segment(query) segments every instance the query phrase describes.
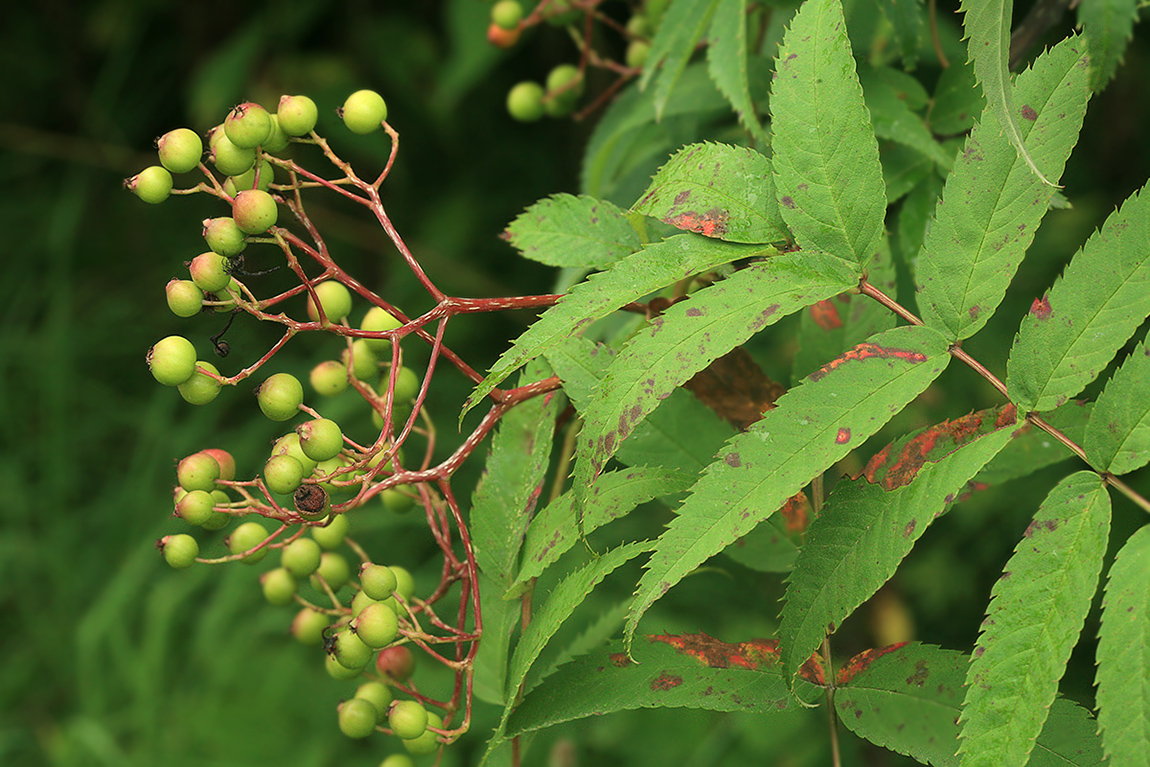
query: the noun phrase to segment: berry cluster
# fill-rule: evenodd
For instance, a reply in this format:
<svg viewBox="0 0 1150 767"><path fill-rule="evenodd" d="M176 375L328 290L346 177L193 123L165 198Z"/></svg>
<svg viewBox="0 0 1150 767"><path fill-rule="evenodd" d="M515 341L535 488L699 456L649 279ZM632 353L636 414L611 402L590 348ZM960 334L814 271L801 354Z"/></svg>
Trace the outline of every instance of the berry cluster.
<svg viewBox="0 0 1150 767"><path fill-rule="evenodd" d="M387 106L378 93L365 89L349 96L337 113L356 135L384 131L392 144L387 164L373 181L363 180L315 130L318 108L307 96L283 96L274 115L255 102L240 104L203 139L189 128L174 129L156 141L160 163L127 180L125 186L147 203L158 203L170 196L198 193L216 196L229 214L202 222L207 250L187 262L187 279L170 279L165 290L169 308L180 318L224 312L282 326L283 336L268 352L230 376L199 356L191 338L175 334L157 341L147 353L147 364L158 383L172 387L191 405L208 405L227 387L257 376L256 404L263 417L286 425L259 472L242 479L232 455L219 448L202 449L178 462L174 515L200 532L168 534L156 544L171 567L233 562L255 565L278 557L278 565L259 576L263 595L272 606L299 606L290 631L303 644L322 648L326 671L336 679L364 679L353 697L338 707L339 728L352 738L378 731L396 734L410 754L430 753L465 732L470 721L472 668L482 627L475 560L464 519L451 488L451 477L505 412L519 402L559 387L556 379L492 393L489 415L447 460L432 466L436 431L424 399L437 364L446 361L476 383L483 377L442 342L447 319L460 314L551 305L557 296L486 299L451 298L437 289L389 221L379 191L395 160L400 135L387 123ZM363 205L377 220L435 303L429 311L413 319L349 275L335 262L305 208L306 195L333 192ZM421 597L410 573L401 566L379 564L352 537L352 509L401 512L420 507L443 557L441 582ZM316 363L307 379L315 402L295 374L270 371L276 354L299 333L323 332L339 339L342 351ZM278 253L299 284L261 298L258 273L242 268L249 245ZM449 700L435 700L421 692L412 677L417 652L453 669L457 680ZM364 401L355 423L341 424L316 409L350 388ZM404 339L428 345L431 357L422 374L404 364ZM329 178L304 167L303 153L317 151L339 174ZM189 188L174 189L173 176L197 171L204 179ZM452 620L438 616L435 605L456 588ZM201 543L217 532L221 554L201 557ZM217 334L209 339L217 357L226 358L231 349ZM371 423L371 440L353 439ZM404 451L410 439L421 441L418 451ZM423 456L413 466L404 452Z"/></svg>
<svg viewBox="0 0 1150 767"><path fill-rule="evenodd" d="M652 39L670 0L648 0L636 9L624 25L598 9L603 0L541 0L528 14L519 0L498 0L491 7L487 38L490 43L501 48L511 48L517 44L524 32L540 24L570 28L580 54L579 64L562 64L552 69L543 83L528 81L519 82L508 93L506 103L509 114L518 121L535 122L544 116L563 117L573 113L583 93L588 67L594 67L614 73L615 82L579 115L589 113L602 104L629 80L641 72L650 51ZM592 46L592 42L604 36L593 34L597 24L612 31L626 45L622 60L618 61Z"/></svg>

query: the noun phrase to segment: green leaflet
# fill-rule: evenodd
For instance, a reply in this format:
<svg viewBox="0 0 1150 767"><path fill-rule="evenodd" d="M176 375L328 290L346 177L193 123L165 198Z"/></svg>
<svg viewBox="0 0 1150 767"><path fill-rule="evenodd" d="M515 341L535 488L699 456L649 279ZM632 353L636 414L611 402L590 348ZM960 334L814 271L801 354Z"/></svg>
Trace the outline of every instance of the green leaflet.
<svg viewBox="0 0 1150 767"><path fill-rule="evenodd" d="M483 633L476 656L474 678L474 692L477 698L486 702L502 706L506 701L506 675L512 636L519 623L523 605L516 601L505 601L498 598L503 586L502 582L491 579L481 572L478 585L482 601Z"/></svg>
<svg viewBox="0 0 1150 767"><path fill-rule="evenodd" d="M933 136L918 111L927 105L927 95L921 84L908 74L888 67L860 67L858 74L875 133L878 138L891 140L914 149L942 167L949 169L952 163L952 157Z"/></svg>
<svg viewBox="0 0 1150 767"><path fill-rule="evenodd" d="M640 249L642 244L634 228L621 210L611 203L586 196L556 195L536 202L510 224L505 232L509 240L526 258L557 267L577 267L601 269Z"/></svg>
<svg viewBox="0 0 1150 767"><path fill-rule="evenodd" d="M794 693L789 690L778 668L752 669L735 667L721 668L707 666L669 644L648 637L634 643L631 649L633 664L619 641L562 666L527 696L508 720L508 737L577 719L637 708L672 707L696 708L720 711L751 711L767 713L789 710L817 701L821 693L814 685L800 681Z"/></svg>
<svg viewBox="0 0 1150 767"><path fill-rule="evenodd" d="M835 707L844 726L871 742L935 767L955 767L959 764L957 723L969 659L967 655L924 644L910 643L868 651L855 658L840 671ZM1086 710L1071 701L1059 698L1054 701L1046 725L1037 741L1029 763L1031 767L1092 767L1104 763L1095 724Z"/></svg>
<svg viewBox="0 0 1150 767"><path fill-rule="evenodd" d="M479 402L512 372L528 360L538 356L617 308L677 281L718 265L743 258L776 254L776 250L768 246L751 246L726 243L691 234L673 236L614 263L609 270L591 275L588 280L577 285L539 318L496 362L487 376L476 388L465 403L461 417Z"/></svg>
<svg viewBox="0 0 1150 767"><path fill-rule="evenodd" d="M1077 6L1078 22L1083 29L1091 65L1090 87L1096 93L1104 89L1114 75L1132 36L1133 26L1138 17L1138 0L1083 0Z"/></svg>
<svg viewBox="0 0 1150 767"><path fill-rule="evenodd" d="M950 360L945 341L937 332L921 326L904 326L882 333L811 374L802 385L791 389L750 429L732 439L692 489L692 493L659 539L638 586L624 635L631 638L643 613L685 575L764 520L807 483L869 437L940 374Z"/></svg>
<svg viewBox="0 0 1150 767"><path fill-rule="evenodd" d="M747 30L747 0L718 0L708 35L707 56L708 72L718 88L729 100L741 124L749 130L760 143L769 144L769 139L758 118L750 93L748 73Z"/></svg>
<svg viewBox="0 0 1150 767"><path fill-rule="evenodd" d="M603 612L572 640L556 652L552 653L550 645L547 650L533 666L524 684L525 692L534 689L541 682L554 673L556 669L574 659L592 652L602 647L621 627L626 616L627 600L618 600Z"/></svg>
<svg viewBox="0 0 1150 767"><path fill-rule="evenodd" d="M662 399L712 361L747 340L753 334L806 305L839 293L857 283L857 274L844 262L819 254L803 252L778 256L752 265L674 305L630 341L616 357L584 415L584 422L578 445L574 485L578 494L587 488L638 423L656 409Z"/></svg>
<svg viewBox="0 0 1150 767"><path fill-rule="evenodd" d="M505 738L505 728L517 693L531 667L550 639L564 622L584 600L600 581L624 563L653 547L652 542L643 541L622 545L595 559L582 568L571 573L557 585L522 634L509 666L507 679L508 701L498 728L489 742L485 760Z"/></svg>
<svg viewBox="0 0 1150 767"><path fill-rule="evenodd" d="M908 70L914 70L925 24L923 4L920 0L878 0L877 4L891 25L902 58L903 66Z"/></svg>
<svg viewBox="0 0 1150 767"><path fill-rule="evenodd" d="M883 476L840 482L821 513L812 522L789 579L778 635L785 673L791 679L824 637L891 578L900 563L934 520L947 510L974 475L1011 439L1015 423L1012 411L1008 419L999 419L997 410L989 410L929 429L917 436L891 446Z"/></svg>
<svg viewBox="0 0 1150 767"><path fill-rule="evenodd" d="M1150 348L1143 342L1138 345L1114 375L1098 399L1087 428L1083 448L1093 468L1119 475L1134 471L1150 462Z"/></svg>
<svg viewBox="0 0 1150 767"><path fill-rule="evenodd" d="M1056 190L1035 176L1023 163L1003 132L993 105L989 105L954 163L918 260L919 304L924 322L958 340L972 336L986 324L1001 301ZM1087 103L1085 60L1080 39L1070 38L1039 58L1033 68L1019 76L1016 94L1026 116L1019 131L1032 150L1033 160L1048 176L1057 180L1076 141Z"/></svg>
<svg viewBox="0 0 1150 767"><path fill-rule="evenodd" d="M656 120L660 119L668 99L701 37L708 27L719 0L676 0L669 7L652 42L650 51L639 86L644 91L654 82L654 103Z"/></svg>
<svg viewBox="0 0 1150 767"><path fill-rule="evenodd" d="M735 434L734 429L692 395L684 390L675 390L656 411L646 418L619 449L617 458L630 466L650 466L684 473L693 477L707 465L725 441ZM565 344L547 353L547 359L563 382L564 389L580 413L584 412L613 355L612 350L581 338L571 338Z"/></svg>
<svg viewBox="0 0 1150 767"><path fill-rule="evenodd" d="M933 107L930 111L931 128L935 134L945 136L957 135L969 130L974 126L977 117L984 112L986 102L981 92L977 87L972 66L969 62L951 62L951 66L942 72L935 87Z"/></svg>
<svg viewBox="0 0 1150 767"><path fill-rule="evenodd" d="M1007 368L1007 385L1010 398L1024 411L1044 411L1063 404L1094 379L1150 312L1150 195L1144 187L1107 218L1101 229L1091 236L1044 298L1035 300L1023 322L1011 350Z"/></svg>
<svg viewBox="0 0 1150 767"><path fill-rule="evenodd" d="M1076 643L1096 589L1109 533L1110 501L1101 479L1092 472L1082 471L1064 478L1047 496L996 584L967 678L967 692L962 715L962 766L1014 767L1025 764L1043 725L1072 648Z"/></svg>
<svg viewBox="0 0 1150 767"><path fill-rule="evenodd" d="M1041 172L1030 155L1016 117L1015 101L1008 68L1009 42L1013 0L963 0L961 7L964 13L963 23L969 42L970 58L973 62L975 75L982 86L989 108L997 119L1010 142L1032 172L1048 185L1053 185Z"/></svg>
<svg viewBox="0 0 1150 767"><path fill-rule="evenodd" d="M631 207L633 211L648 215L681 229L732 242L751 243L784 242L790 239L776 202L770 160L755 150L721 144L692 144L681 149L659 170L645 194Z"/></svg>
<svg viewBox="0 0 1150 767"><path fill-rule="evenodd" d="M582 512L583 533L587 533L626 514L640 504L661 496L680 492L690 486L693 476L679 469L635 467L606 473L599 478L587 493ZM536 577L579 541L579 535L574 522L576 518L575 496L573 488L560 496L532 518L523 546L522 566L514 582L504 595L505 599L516 596L531 579Z"/></svg>
<svg viewBox="0 0 1150 767"><path fill-rule="evenodd" d="M772 156L781 213L800 244L865 267L877 249L886 208L883 180L877 145L855 69L839 0L807 0L796 14L780 46L770 102L773 135Z"/></svg>
<svg viewBox="0 0 1150 767"><path fill-rule="evenodd" d="M1097 654L1097 702L1104 749L1114 765L1150 765L1150 591L1146 586L1150 563L1150 526L1145 526L1132 535L1118 553L1109 573L1103 605L1102 621Z"/></svg>

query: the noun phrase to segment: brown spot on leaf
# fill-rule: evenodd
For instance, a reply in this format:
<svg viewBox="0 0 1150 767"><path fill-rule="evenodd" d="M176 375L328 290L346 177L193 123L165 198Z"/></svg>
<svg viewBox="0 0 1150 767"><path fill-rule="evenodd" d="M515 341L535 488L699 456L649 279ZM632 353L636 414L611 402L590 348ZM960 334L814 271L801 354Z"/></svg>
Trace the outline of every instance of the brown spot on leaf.
<svg viewBox="0 0 1150 767"><path fill-rule="evenodd" d="M659 676L652 680L650 684L651 689L655 691L665 691L676 687L682 684L682 677L662 672Z"/></svg>
<svg viewBox="0 0 1150 767"><path fill-rule="evenodd" d="M739 430L744 430L761 417L785 391L784 387L768 378L750 355L742 347L738 347L714 361L684 384L698 399Z"/></svg>
<svg viewBox="0 0 1150 767"><path fill-rule="evenodd" d="M626 653L613 653L609 655L612 665L616 667L624 667L630 665L632 662Z"/></svg>
<svg viewBox="0 0 1150 767"><path fill-rule="evenodd" d="M779 199L779 203L784 207L790 209L794 209L796 205L792 197L788 196L783 196Z"/></svg>
<svg viewBox="0 0 1150 767"><path fill-rule="evenodd" d="M837 431L835 439L836 444L845 444L850 441L851 435L851 429L844 427L840 427Z"/></svg>
<svg viewBox="0 0 1150 767"><path fill-rule="evenodd" d="M1034 108L1029 105L1023 105L1020 111L1023 118L1030 121L1034 121L1037 119L1038 115Z"/></svg>

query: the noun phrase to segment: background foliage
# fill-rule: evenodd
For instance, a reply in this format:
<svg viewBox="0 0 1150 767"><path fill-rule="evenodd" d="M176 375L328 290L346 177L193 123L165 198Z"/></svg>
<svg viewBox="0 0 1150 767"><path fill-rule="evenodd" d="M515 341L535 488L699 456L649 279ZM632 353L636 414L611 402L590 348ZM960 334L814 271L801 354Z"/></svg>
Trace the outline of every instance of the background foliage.
<svg viewBox="0 0 1150 767"><path fill-rule="evenodd" d="M0 219L7 237L2 271L0 478L7 493L0 509L0 609L6 621L0 670L0 761L10 765L377 764L378 745L344 739L335 728L334 705L344 693L286 634L287 614L265 607L251 571L233 568L170 573L156 555L152 542L170 528L168 492L175 459L212 442L253 463L273 433L236 393L209 409L193 411L154 384L142 360L144 349L179 326L162 301L162 285L201 249L194 198L146 210L118 186L146 163L151 139L177 124L206 130L231 105L247 98L272 104L281 92L309 93L323 108L362 86L383 92L405 143L386 188L388 210L426 266L449 294L488 296L544 292L552 287L553 271L518 258L496 235L523 207L550 193L579 191L579 161L589 125L558 122L521 126L505 116L506 89L576 55L564 32L548 29L508 54L485 43L487 5L476 0L417 3L174 4L109 0L90 4L52 3L7 11L0 54L4 65L8 111L0 126ZM1093 99L1063 182L1075 189L1075 208L1052 213L1033 246L1052 257L1026 263L988 329L966 347L975 357L996 366L1032 297L1048 286L1089 232L1150 175L1150 152L1144 140L1150 120L1150 53L1142 30L1109 89ZM846 635L881 637L892 604L908 607L917 638L964 652L972 648L992 584L1058 471L1003 485L939 521L900 569L891 589L851 619L871 624ZM766 746L754 716L676 710L627 712L551 729L535 744L534 761L574 740L582 763L742 764ZM731 639L770 635L778 611L776 582L732 563L687 579L653 609L646 623L670 634L696 630ZM350 271L400 301L419 292L383 266L383 234L335 205L311 209ZM476 367L488 367L531 318L485 316L482 322L454 323L452 346L468 347ZM822 759L825 739L800 712L770 734L782 764ZM375 545L419 576L433 549L413 522L380 527ZM920 401L906 417L920 424L998 403L984 386L950 388L947 402ZM1092 705L1093 648L1076 649L1063 689L1071 698ZM495 709L480 706L473 739L447 752L449 762L470 763L495 722ZM775 380L786 380L793 349L754 348L756 359ZM1114 541L1123 541L1144 519L1124 499L1114 498ZM468 392L462 379L436 391L438 414L448 424ZM351 159L374 162L385 145L340 134ZM607 583L592 597L606 616L629 596L624 577L614 593ZM637 193L665 156L636 162ZM900 763L896 756L875 751L867 763ZM1144 471L1129 480L1145 495L1150 484ZM307 370L306 344L298 345L298 365ZM1097 605L1083 636L1096 635ZM625 526L662 521L639 514ZM262 332L249 324L233 340Z"/></svg>

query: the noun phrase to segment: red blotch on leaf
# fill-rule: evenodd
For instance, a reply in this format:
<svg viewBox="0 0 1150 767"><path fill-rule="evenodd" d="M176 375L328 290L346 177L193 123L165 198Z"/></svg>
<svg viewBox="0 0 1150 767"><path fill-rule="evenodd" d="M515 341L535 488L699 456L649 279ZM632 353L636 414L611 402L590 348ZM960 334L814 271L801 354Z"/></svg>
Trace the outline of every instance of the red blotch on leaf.
<svg viewBox="0 0 1150 767"><path fill-rule="evenodd" d="M666 691L682 684L682 677L677 676L662 672L659 676L652 680L650 684L651 689L657 691Z"/></svg>
<svg viewBox="0 0 1150 767"><path fill-rule="evenodd" d="M1038 115L1035 109L1029 105L1024 105L1020 111L1023 118L1033 122L1037 119Z"/></svg>
<svg viewBox="0 0 1150 767"><path fill-rule="evenodd" d="M837 673L836 681L837 685L842 686L846 685L860 673L865 671L872 665L874 661L886 654L893 652L905 646L907 642L902 642L879 648L868 649L850 659Z"/></svg>
<svg viewBox="0 0 1150 767"><path fill-rule="evenodd" d="M844 427L840 427L837 431L835 439L836 444L845 444L850 441L851 435L851 429Z"/></svg>
<svg viewBox="0 0 1150 767"><path fill-rule="evenodd" d="M1047 319L1051 312L1051 306L1048 297L1044 296L1033 300L1030 312L1037 319L1042 320Z"/></svg>

